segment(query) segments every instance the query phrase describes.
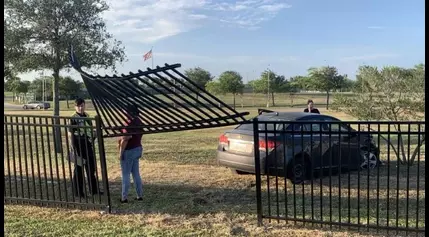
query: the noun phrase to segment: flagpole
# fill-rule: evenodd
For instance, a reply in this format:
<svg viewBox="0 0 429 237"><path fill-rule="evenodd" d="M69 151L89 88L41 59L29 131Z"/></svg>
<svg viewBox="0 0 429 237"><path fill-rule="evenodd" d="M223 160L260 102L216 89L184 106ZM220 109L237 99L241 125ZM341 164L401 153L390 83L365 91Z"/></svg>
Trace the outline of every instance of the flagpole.
<svg viewBox="0 0 429 237"><path fill-rule="evenodd" d="M151 54L152 58L151 56L152 60L152 69L154 69L154 59L153 61L154 57L153 50L153 45L151 49L152 55Z"/></svg>

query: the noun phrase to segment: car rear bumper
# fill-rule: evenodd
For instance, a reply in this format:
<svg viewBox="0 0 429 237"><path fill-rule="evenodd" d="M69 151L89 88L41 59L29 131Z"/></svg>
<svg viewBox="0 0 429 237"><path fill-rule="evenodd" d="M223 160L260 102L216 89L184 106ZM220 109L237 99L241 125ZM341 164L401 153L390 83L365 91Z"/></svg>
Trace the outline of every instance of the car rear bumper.
<svg viewBox="0 0 429 237"><path fill-rule="evenodd" d="M255 173L255 158L252 156L248 156L235 154L222 151L217 151L217 159L218 165L223 166L250 173ZM265 158L261 156L260 160L261 168L261 174L265 174Z"/></svg>

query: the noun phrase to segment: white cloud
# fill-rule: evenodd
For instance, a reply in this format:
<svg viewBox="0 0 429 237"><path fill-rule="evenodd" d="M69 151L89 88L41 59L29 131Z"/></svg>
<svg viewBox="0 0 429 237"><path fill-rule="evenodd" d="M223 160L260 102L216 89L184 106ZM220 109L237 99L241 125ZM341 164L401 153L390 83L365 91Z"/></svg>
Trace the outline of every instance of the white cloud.
<svg viewBox="0 0 429 237"><path fill-rule="evenodd" d="M342 56L341 61L345 62L360 61L368 61L375 60L383 58L394 58L400 56L396 54L370 54L368 55L355 56L343 57Z"/></svg>
<svg viewBox="0 0 429 237"><path fill-rule="evenodd" d="M216 2L213 0L107 0L111 8L104 15L110 32L120 39L140 42L145 43L150 43L185 32L201 27L210 23L225 25L229 27L238 27L253 30L258 29L261 23L273 19L281 10L292 7L281 0L245 0L230 2Z"/></svg>

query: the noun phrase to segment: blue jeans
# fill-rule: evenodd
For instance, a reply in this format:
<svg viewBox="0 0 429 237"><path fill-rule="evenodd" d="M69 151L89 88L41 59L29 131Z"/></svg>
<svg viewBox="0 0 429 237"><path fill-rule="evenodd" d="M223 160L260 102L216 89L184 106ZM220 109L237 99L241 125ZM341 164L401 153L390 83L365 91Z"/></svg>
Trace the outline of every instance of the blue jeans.
<svg viewBox="0 0 429 237"><path fill-rule="evenodd" d="M132 174L137 194L137 197L142 197L143 193L142 180L140 176L139 169L139 160L142 155L143 151L143 147L138 147L129 150L125 150L122 158L120 163L122 172L122 200L126 200L128 196L128 192L130 185L130 175Z"/></svg>

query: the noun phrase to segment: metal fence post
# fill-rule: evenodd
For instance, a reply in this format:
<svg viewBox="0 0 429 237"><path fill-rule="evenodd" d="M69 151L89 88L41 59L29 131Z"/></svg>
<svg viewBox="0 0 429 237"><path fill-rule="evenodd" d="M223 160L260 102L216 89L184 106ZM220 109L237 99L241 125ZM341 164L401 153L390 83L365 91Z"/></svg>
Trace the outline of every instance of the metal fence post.
<svg viewBox="0 0 429 237"><path fill-rule="evenodd" d="M261 190L261 179L260 162L259 141L259 133L258 129L259 125L257 117L253 119L253 123L254 149L255 165L256 185L257 212L258 226L262 225L262 209Z"/></svg>
<svg viewBox="0 0 429 237"><path fill-rule="evenodd" d="M109 188L109 184L108 177L106 160L104 142L101 126L101 120L100 116L96 115L95 117L96 125L96 133L99 146L98 145L99 150L99 154L101 167L102 179L103 177L104 195L106 199L107 197L107 203L108 213L111 213L111 201Z"/></svg>

